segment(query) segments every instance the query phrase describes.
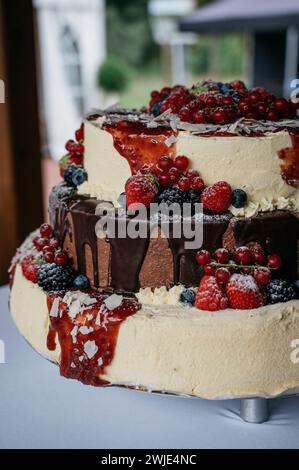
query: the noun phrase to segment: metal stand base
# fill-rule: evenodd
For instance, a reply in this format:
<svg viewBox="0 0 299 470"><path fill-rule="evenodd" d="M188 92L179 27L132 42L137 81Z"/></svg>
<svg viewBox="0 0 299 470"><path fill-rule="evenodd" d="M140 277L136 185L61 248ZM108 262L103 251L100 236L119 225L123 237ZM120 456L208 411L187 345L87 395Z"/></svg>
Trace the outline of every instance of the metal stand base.
<svg viewBox="0 0 299 470"><path fill-rule="evenodd" d="M242 419L247 422L257 424L265 422L269 419L269 413L268 400L264 398L250 398L241 400L240 413Z"/></svg>

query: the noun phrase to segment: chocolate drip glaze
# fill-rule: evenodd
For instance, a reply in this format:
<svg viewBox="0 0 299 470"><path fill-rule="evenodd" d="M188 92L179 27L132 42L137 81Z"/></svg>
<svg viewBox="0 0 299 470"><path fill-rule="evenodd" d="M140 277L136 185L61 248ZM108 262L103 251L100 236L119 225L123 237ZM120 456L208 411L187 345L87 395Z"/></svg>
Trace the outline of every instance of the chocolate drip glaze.
<svg viewBox="0 0 299 470"><path fill-rule="evenodd" d="M299 235L299 221L296 216L284 211L268 212L255 217L246 219L236 218L232 219L231 224L235 240L236 246L242 246L252 242L256 242L260 244L267 253L278 253L283 260L283 264L278 274L286 278L297 279L297 242Z"/></svg>
<svg viewBox="0 0 299 470"><path fill-rule="evenodd" d="M97 238L95 230L97 221L99 220L99 216L95 214L96 208L99 203L96 199L88 199L83 201L78 202L72 206L70 211L72 217L75 242L79 272L86 274L86 267L85 246L87 245L90 247L92 255L94 278L94 286L99 287L98 251L97 246Z"/></svg>
<svg viewBox="0 0 299 470"><path fill-rule="evenodd" d="M181 238L173 238L171 230L170 231L169 244L173 253L174 265L174 282L175 284L179 283L192 286L197 286L202 274L202 269L196 261L195 255L199 248L195 249L185 249L185 242L188 241L183 235ZM203 222L203 244L201 248L213 252L218 248L223 247L222 238L228 227L231 215L228 213L222 216L214 216L204 215ZM194 230L194 223L191 229Z"/></svg>

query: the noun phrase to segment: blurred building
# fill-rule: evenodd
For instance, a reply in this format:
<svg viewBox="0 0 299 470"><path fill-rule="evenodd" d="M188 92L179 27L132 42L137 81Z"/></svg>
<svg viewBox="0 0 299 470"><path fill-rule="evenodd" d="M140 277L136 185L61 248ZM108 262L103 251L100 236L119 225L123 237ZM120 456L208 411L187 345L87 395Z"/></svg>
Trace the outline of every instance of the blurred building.
<svg viewBox="0 0 299 470"><path fill-rule="evenodd" d="M251 39L251 44L247 59L249 74L248 78L251 85L267 87L275 93L289 95L291 81L299 75L299 0L253 0L249 2L237 0L215 0L200 8L184 18L181 22L181 31L195 32L201 34L209 33L246 32Z"/></svg>
<svg viewBox="0 0 299 470"><path fill-rule="evenodd" d="M74 131L80 124L82 115L88 110L96 106L101 106L102 97L96 85L96 78L98 67L106 56L105 0L33 0L35 5L38 40L39 83L40 89L40 107L43 153L58 158L63 154L65 142L73 135Z"/></svg>
<svg viewBox="0 0 299 470"><path fill-rule="evenodd" d="M148 6L150 15L154 39L161 46L161 66L164 83L178 83L185 84L187 80L186 73L186 59L185 61L186 46L194 44L195 38L193 34L189 33L182 33L179 29L179 19L193 11L196 4L196 0L149 0Z"/></svg>

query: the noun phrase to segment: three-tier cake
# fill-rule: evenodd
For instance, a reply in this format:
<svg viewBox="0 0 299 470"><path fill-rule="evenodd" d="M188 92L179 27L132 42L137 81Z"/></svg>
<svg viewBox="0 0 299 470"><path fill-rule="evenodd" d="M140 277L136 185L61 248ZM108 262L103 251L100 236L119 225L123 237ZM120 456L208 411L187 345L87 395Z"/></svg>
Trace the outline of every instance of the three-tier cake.
<svg viewBox="0 0 299 470"><path fill-rule="evenodd" d="M240 80L226 84L209 81L188 89L178 86L152 92L149 109L127 110L115 107L87 115L75 138L66 143L67 154L60 161L62 182L52 190L49 203L50 224L44 224L26 240L17 252L11 267L11 313L20 331L38 352L60 365L61 375L94 385L120 385L148 390L212 398L252 396L273 396L299 389L299 364L296 360L299 334L298 266L299 206L299 122L296 118L296 105L261 88L248 90ZM202 230L202 245L190 247L183 225L188 224L193 235ZM159 207L179 209L179 215L170 211L166 219L159 211ZM135 235L131 236L127 228L135 222Z"/></svg>

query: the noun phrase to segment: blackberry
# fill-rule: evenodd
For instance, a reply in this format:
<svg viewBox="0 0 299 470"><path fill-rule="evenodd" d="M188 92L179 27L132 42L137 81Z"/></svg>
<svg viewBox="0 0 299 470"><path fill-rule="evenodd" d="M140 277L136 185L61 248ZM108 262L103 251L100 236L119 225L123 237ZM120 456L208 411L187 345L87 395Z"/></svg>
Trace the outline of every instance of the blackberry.
<svg viewBox="0 0 299 470"><path fill-rule="evenodd" d="M64 171L64 179L66 183L70 186L75 187L75 188L83 183L87 180L87 174L86 170L80 165L72 164L68 166L67 166Z"/></svg>
<svg viewBox="0 0 299 470"><path fill-rule="evenodd" d="M159 204L164 203L168 205L170 205L176 203L182 205L183 199L183 190L182 192L179 188L173 187L169 187L161 192L158 197L158 200Z"/></svg>
<svg viewBox="0 0 299 470"><path fill-rule="evenodd" d="M64 266L59 266L54 263L49 263L41 266L39 270L38 277L38 284L43 290L48 291L52 291L67 290L73 286L74 274L73 270L70 265Z"/></svg>
<svg viewBox="0 0 299 470"><path fill-rule="evenodd" d="M273 279L267 287L267 295L268 303L273 304L281 302L286 302L291 300L296 297L296 292L293 284L287 280L281 279Z"/></svg>
<svg viewBox="0 0 299 470"><path fill-rule="evenodd" d="M195 190L191 189L189 190L184 192L182 198L183 199L183 203L187 203L191 204L191 214L194 215L195 205L196 203L200 203L200 192L199 192Z"/></svg>
<svg viewBox="0 0 299 470"><path fill-rule="evenodd" d="M241 189L237 189L232 192L232 206L236 208L243 208L246 204L247 200L247 196L246 192Z"/></svg>
<svg viewBox="0 0 299 470"><path fill-rule="evenodd" d="M194 305L195 301L195 292L191 289L185 289L180 295L180 302L184 304L187 304Z"/></svg>

